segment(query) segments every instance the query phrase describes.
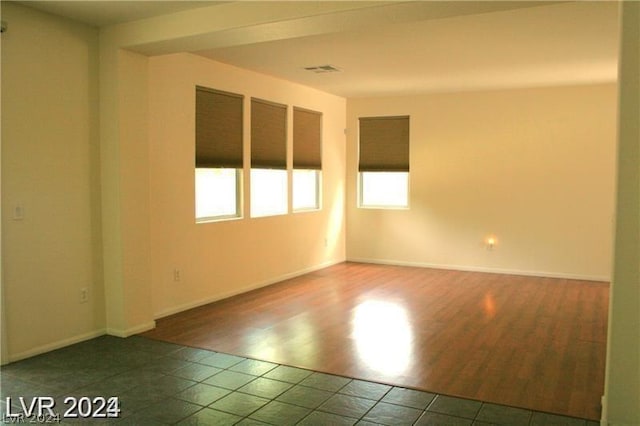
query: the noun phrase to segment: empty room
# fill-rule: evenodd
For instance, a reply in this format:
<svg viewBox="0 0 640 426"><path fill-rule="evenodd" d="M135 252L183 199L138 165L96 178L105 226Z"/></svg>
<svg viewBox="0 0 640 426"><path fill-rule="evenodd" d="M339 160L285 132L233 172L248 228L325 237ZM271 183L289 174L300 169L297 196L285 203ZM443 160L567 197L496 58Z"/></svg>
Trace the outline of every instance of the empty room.
<svg viewBox="0 0 640 426"><path fill-rule="evenodd" d="M456 1L356 2L1 1L2 105L1 413L4 421L112 422L135 424L373 424L640 425L640 303L639 2Z"/></svg>

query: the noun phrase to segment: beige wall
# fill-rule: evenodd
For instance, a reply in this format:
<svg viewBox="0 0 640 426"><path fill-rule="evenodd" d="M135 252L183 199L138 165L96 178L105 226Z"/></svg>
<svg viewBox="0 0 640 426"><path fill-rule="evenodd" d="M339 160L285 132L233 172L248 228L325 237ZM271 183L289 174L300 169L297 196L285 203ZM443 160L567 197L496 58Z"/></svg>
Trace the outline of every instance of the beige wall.
<svg viewBox="0 0 640 426"><path fill-rule="evenodd" d="M604 85L440 94L405 97L348 100L347 209L347 259L466 269L608 280L610 276L616 134L616 85ZM357 148L358 116L411 115L411 136L410 210L374 210L357 208ZM495 235L498 243L492 251L487 250L484 242L488 235Z"/></svg>
<svg viewBox="0 0 640 426"><path fill-rule="evenodd" d="M122 334L153 325L152 317L239 291L344 257L343 190L347 191L349 257L432 265L605 278L609 276L609 263L616 97L614 86L537 89L348 101L348 162L343 157L344 102L313 91L251 74L250 80L239 82L246 71L221 72L226 67L186 55L152 59L151 84L147 85L148 58L120 50L131 46L147 53L177 52L187 45L196 50L211 42L221 47L229 43L230 28L237 43L263 41L293 32L265 31L276 21L298 23L298 36L332 29L330 11L362 6L332 3L308 4L306 11L261 9L242 2L207 8L101 29L98 48L98 30L2 1L2 17L10 26L2 36L2 325L3 361L18 359L105 332ZM161 86L176 94L179 106L188 104L185 88L198 79L217 87L323 110L332 121L325 125L325 193L325 211L195 226L193 219L191 192L176 183L192 185L192 166L177 168L192 161L192 137L187 110L158 105L156 94L146 91ZM612 299L604 424L635 424L639 421L638 278L638 62L638 5L627 1L624 50L628 54L621 89L637 95L621 99L622 124L619 157L626 166L619 173L616 254ZM410 211L367 211L355 209L356 116L361 115L410 113L413 118L412 207ZM482 241L489 232L498 235L498 246L491 253L483 249ZM174 114L165 130L160 120L147 122L147 106L152 117ZM388 13L381 9L366 22L384 22ZM79 290L88 287L90 302L79 304ZM24 207L24 220L12 221L15 206ZM183 269L183 282L171 281L174 267ZM270 249L275 235L282 239L278 252ZM372 229L383 231L379 238L367 237ZM185 63L199 63L184 76ZM364 21L355 15L350 24L357 27ZM98 90L98 50L100 54L100 94ZM328 235L328 248L318 241ZM167 171L177 182L160 175ZM233 266L214 269L225 262Z"/></svg>
<svg viewBox="0 0 640 426"><path fill-rule="evenodd" d="M109 33L100 33L100 164L105 302L105 321L108 334L123 337L154 328L151 304L149 258L149 197L148 138L147 57L121 49Z"/></svg>
<svg viewBox="0 0 640 426"><path fill-rule="evenodd" d="M607 363L602 419L602 425L640 425L640 119L640 20L640 2L625 2L623 6L620 67L619 72L619 93L617 193L614 266L610 300Z"/></svg>
<svg viewBox="0 0 640 426"><path fill-rule="evenodd" d="M342 98L273 78L222 64L190 54L176 54L151 58L149 65L149 135L151 250L151 277L154 315L161 316L277 281L283 278L345 260L344 227L345 123L346 101ZM249 103L252 96L288 105L289 143L288 155L291 159L291 123L292 105L323 112L323 210L260 218L249 218ZM244 219L196 224L194 195L195 85L243 94L245 98L245 132ZM174 269L181 269L181 281L174 282Z"/></svg>
<svg viewBox="0 0 640 426"><path fill-rule="evenodd" d="M8 31L2 34L2 253L4 315L9 359L21 358L104 333L104 303L102 279L100 225L100 189L98 171L98 30L9 3L2 2L2 19L8 22ZM19 204L24 210L24 220L13 220L14 210ZM89 289L89 302L80 304L80 288Z"/></svg>

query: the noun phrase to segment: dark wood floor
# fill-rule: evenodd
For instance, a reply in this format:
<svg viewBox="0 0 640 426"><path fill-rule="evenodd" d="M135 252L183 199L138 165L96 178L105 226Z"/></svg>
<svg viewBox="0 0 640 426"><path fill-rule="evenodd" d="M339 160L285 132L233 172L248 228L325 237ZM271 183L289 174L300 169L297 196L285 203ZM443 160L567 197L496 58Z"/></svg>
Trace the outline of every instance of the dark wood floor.
<svg viewBox="0 0 640 426"><path fill-rule="evenodd" d="M351 263L344 263L261 289L159 320L156 329L143 334L152 338L325 372L501 404L597 420L600 416L600 399L603 395L609 284L595 282Z"/></svg>

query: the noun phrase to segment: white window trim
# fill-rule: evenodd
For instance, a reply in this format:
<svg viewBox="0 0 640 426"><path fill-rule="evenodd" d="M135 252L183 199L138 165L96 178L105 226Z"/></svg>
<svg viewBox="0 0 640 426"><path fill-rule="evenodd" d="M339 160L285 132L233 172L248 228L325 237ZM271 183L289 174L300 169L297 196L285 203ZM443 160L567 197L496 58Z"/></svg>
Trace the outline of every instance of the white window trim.
<svg viewBox="0 0 640 426"><path fill-rule="evenodd" d="M200 217L196 217L195 222L198 224L220 222L238 220L244 219L243 208L243 184L244 168L236 168L236 208L237 214L233 215L206 216ZM194 209L196 200L194 198ZM194 196L195 194L195 187L194 189Z"/></svg>
<svg viewBox="0 0 640 426"><path fill-rule="evenodd" d="M410 210L411 196L411 176L410 172L406 172L407 174L407 203L405 206L387 205L379 205L365 204L363 201L363 184L362 173L366 173L358 171L357 176L357 208L363 209L376 210Z"/></svg>
<svg viewBox="0 0 640 426"><path fill-rule="evenodd" d="M249 217L253 219L257 219L278 216L282 216L290 214L290 192L289 188L291 179L290 175L289 170L285 169L269 169L257 167L252 167L254 168L249 169L250 181L249 185L250 197ZM285 189L284 196L286 197L284 211L272 212L265 214L257 214L253 212L254 206L252 197L254 193L253 177L251 173L255 170L272 170L284 172L286 181L285 184Z"/></svg>
<svg viewBox="0 0 640 426"><path fill-rule="evenodd" d="M315 170L316 176L315 184L316 186L316 201L317 205L316 207L294 208L293 205L293 201L294 196L293 192L294 178L294 173L296 169L292 169L291 176L291 185L292 189L291 198L291 208L293 213L297 213L316 212L322 210L323 203L322 190L322 169ZM309 169L297 169L300 170L311 170Z"/></svg>

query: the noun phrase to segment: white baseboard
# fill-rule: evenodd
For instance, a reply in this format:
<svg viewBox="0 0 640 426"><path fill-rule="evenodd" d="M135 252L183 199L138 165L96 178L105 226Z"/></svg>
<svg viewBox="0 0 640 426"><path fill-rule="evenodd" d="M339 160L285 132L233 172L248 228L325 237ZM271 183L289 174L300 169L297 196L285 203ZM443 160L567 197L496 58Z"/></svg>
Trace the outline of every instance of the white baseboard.
<svg viewBox="0 0 640 426"><path fill-rule="evenodd" d="M52 351L58 349L77 343L92 339L106 334L106 329L99 329L94 331L75 336L33 348L17 354L9 355L9 362L14 362Z"/></svg>
<svg viewBox="0 0 640 426"><path fill-rule="evenodd" d="M154 329L156 325L154 320L125 330L110 328L106 328L106 334L113 336L124 338L137 334Z"/></svg>
<svg viewBox="0 0 640 426"><path fill-rule="evenodd" d="M608 426L607 413L607 399L605 394L601 398L601 416L600 425L603 426Z"/></svg>
<svg viewBox="0 0 640 426"><path fill-rule="evenodd" d="M344 259L340 260L333 260L308 268L279 276L271 279L256 283L251 284L238 289L195 301L179 305L171 308L165 309L158 313L154 316L156 320L168 316L191 309L221 300L240 294L244 293L289 279L293 278L312 272L340 263L344 262Z"/></svg>
<svg viewBox="0 0 640 426"><path fill-rule="evenodd" d="M530 271L510 269L504 269L474 266L443 264L437 264L421 262L413 262L393 260L360 258L349 258L346 260L352 262L404 266L464 271L473 272L481 272L502 274L511 275L529 276L568 279L602 282L610 282L610 277L602 276L596 276L566 273L557 272L535 271Z"/></svg>

